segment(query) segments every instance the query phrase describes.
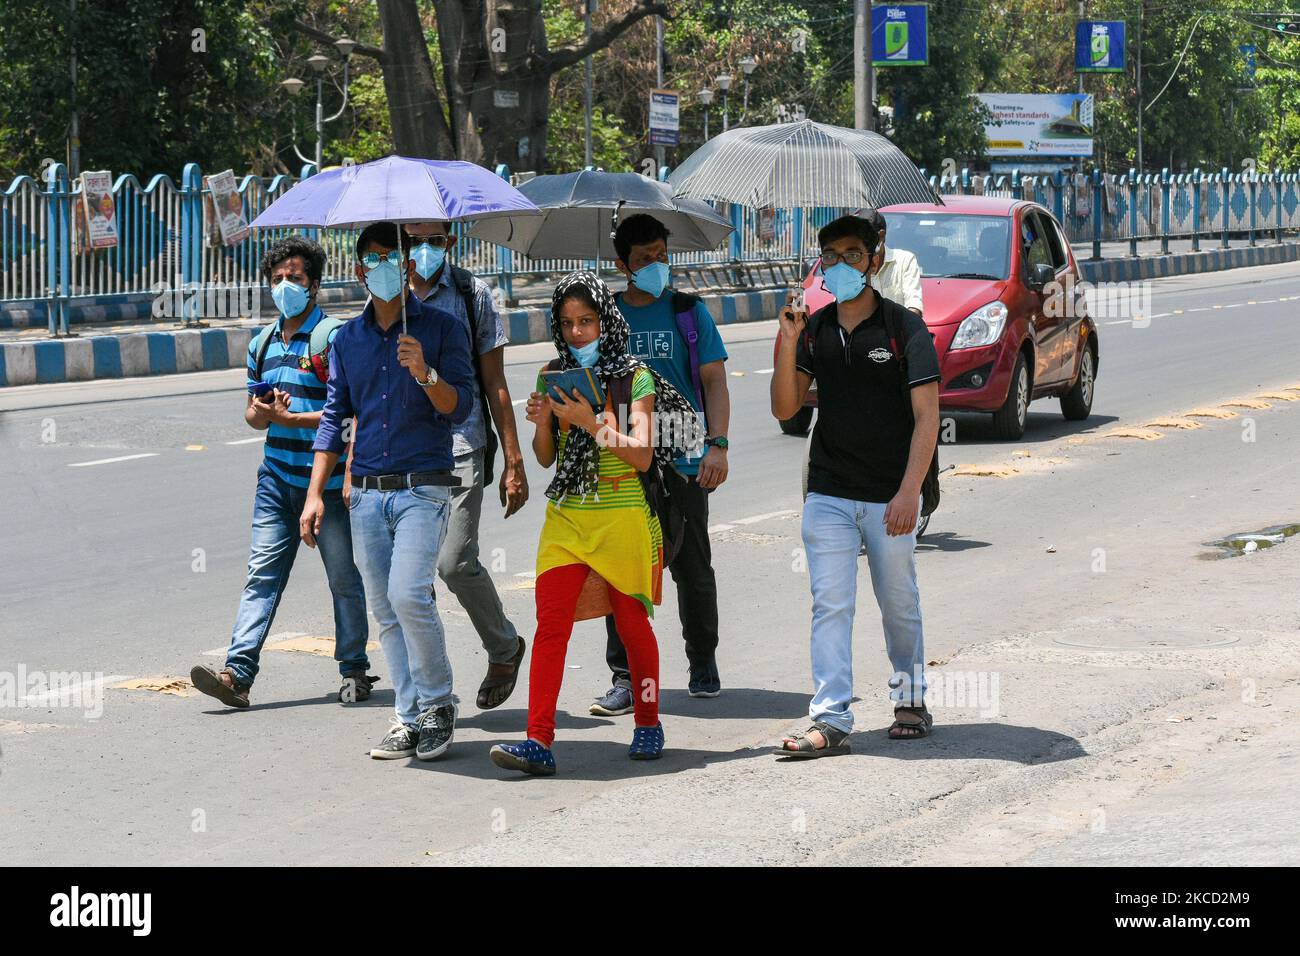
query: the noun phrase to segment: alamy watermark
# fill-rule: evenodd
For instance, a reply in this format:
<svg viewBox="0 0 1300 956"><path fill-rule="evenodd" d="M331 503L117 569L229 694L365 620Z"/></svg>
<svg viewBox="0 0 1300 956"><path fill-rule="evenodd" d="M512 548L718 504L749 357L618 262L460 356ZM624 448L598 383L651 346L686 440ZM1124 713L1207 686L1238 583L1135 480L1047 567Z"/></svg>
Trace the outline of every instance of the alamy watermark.
<svg viewBox="0 0 1300 956"><path fill-rule="evenodd" d="M890 679L891 696L896 700L912 700L911 688L924 680L925 691L923 699L928 709L948 708L975 709L982 718L998 717L1000 705L1000 674L995 671L922 670L919 666L912 676L902 671L896 672Z"/></svg>
<svg viewBox="0 0 1300 956"><path fill-rule="evenodd" d="M0 671L0 710L11 708L35 708L48 709L57 707L81 710L86 719L98 719L103 713L105 675L101 672L60 672L28 671L21 663L15 671Z"/></svg>
<svg viewBox="0 0 1300 956"><path fill-rule="evenodd" d="M649 414L650 447L684 447L690 456L697 456L703 453L706 430L700 415L692 412L662 412L654 411ZM627 440L645 420L645 414L634 410L629 413L627 406L620 406L616 419L606 414L602 419L613 431L602 428L596 435L597 444L601 447L623 447L628 444Z"/></svg>
<svg viewBox="0 0 1300 956"><path fill-rule="evenodd" d="M1043 311L1048 318L1075 318L1085 313L1095 320L1116 319L1131 319L1136 327L1144 327L1149 324L1152 313L1152 284L1148 281L1091 283L1077 280L1067 275L1064 281L1055 281L1045 284L1042 291L1044 296Z"/></svg>
<svg viewBox="0 0 1300 956"><path fill-rule="evenodd" d="M152 316L156 319L196 320L201 319L250 319L260 320L262 311L262 287L256 283L177 283L158 282L152 289L155 296L151 306Z"/></svg>

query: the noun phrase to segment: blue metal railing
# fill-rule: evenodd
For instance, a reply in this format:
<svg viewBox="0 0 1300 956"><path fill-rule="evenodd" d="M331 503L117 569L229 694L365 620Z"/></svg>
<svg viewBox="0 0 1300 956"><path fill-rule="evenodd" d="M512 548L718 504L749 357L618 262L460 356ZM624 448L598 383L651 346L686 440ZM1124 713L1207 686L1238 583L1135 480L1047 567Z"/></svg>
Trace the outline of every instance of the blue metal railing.
<svg viewBox="0 0 1300 956"><path fill-rule="evenodd" d="M26 175L0 186L0 302L45 301L50 334L67 333L69 303L75 298L156 294L164 289L257 284L262 253L286 230L259 230L236 244L224 246L215 231L202 172L195 163L185 166L178 183L159 173L143 186L133 174L119 175L112 187L118 227L118 245L107 249L89 250L78 225L82 185L70 181L65 165L54 162L39 181ZM1140 174L1136 171L1047 176L977 175L963 168L958 176L927 177L940 194L999 196L1037 201L1054 212L1072 243L1091 244L1093 258L1100 258L1102 242L1127 241L1130 255L1138 255L1137 241L1158 239L1163 253L1173 238L1189 238L1196 251L1204 238L1226 247L1231 233L1246 235L1251 244L1300 228L1300 174L1252 170L1236 173L1224 168L1217 172ZM798 261L814 253L815 231L844 210L825 208L762 210L720 203L716 208L737 227L730 241L717 251L673 254L674 266ZM457 260L513 297L515 279L559 273L590 264L581 258L538 260L467 237L465 225L458 225ZM317 170L309 163L295 176L244 176L237 184L248 222L285 191ZM309 230L327 250L325 285L353 282L352 251L356 230ZM502 164L496 173L508 179L511 171ZM666 181L669 170L663 166L657 176Z"/></svg>

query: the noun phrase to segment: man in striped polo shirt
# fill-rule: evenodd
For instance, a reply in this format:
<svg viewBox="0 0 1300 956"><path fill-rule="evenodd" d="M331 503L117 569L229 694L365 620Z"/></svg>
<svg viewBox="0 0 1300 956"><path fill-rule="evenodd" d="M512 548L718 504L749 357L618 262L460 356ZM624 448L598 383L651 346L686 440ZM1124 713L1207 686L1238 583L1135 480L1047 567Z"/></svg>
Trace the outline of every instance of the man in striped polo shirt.
<svg viewBox="0 0 1300 956"><path fill-rule="evenodd" d="M223 670L217 671L206 665L196 665L190 673L194 687L232 707L248 707L248 692L258 672L260 654L293 565L300 539L299 521L305 502L313 461L312 447L326 398L326 385L315 369L328 370L328 353L313 354L313 331L318 342L332 343L339 323L326 317L315 301L326 257L320 244L301 236L290 236L277 241L265 254L261 268L281 316L270 329L253 337L248 350L248 397L244 418L251 427L267 432L264 460L258 472L248 573ZM346 703L368 699L372 682L366 651L368 630L363 583L353 559L351 530L341 493L345 461L338 462L322 493L329 518L317 539L333 600L336 658L343 679L338 698ZM335 327L325 338L317 328L324 322ZM259 382L271 386L264 396L255 394Z"/></svg>

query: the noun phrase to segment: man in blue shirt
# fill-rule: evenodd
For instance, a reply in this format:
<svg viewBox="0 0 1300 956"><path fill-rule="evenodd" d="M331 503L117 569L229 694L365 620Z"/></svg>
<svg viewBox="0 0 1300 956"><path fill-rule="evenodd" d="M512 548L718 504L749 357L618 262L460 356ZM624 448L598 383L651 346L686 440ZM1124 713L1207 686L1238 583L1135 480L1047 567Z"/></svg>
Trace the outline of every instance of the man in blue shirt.
<svg viewBox="0 0 1300 956"><path fill-rule="evenodd" d="M488 657L488 668L477 694L477 707L490 710L505 702L515 688L526 645L505 613L492 577L480 562L479 529L485 485L491 483L498 434L504 461L499 486L499 498L507 519L527 502L528 488L510 395L504 371L504 347L509 341L487 284L447 260L457 240L444 221L404 224L413 269L410 289L424 303L457 315L470 333L477 374L470 416L453 430L454 469L462 484L452 491L448 531L438 558L438 574L466 611Z"/></svg>
<svg viewBox="0 0 1300 956"><path fill-rule="evenodd" d="M628 280L628 288L615 299L630 328L629 354L648 363L684 395L704 420L705 448L703 455L685 455L663 474L668 490L682 505L685 520L681 547L668 567L677 589L680 621L690 669L688 691L691 697L718 697L721 687L715 656L718 640L717 590L708 534L708 494L726 480L730 408L725 361L729 357L711 316L697 297L676 293L669 287L668 229L651 215L639 214L625 219L616 230L614 241L618 267ZM614 675L613 687L589 709L594 715L619 715L632 711L631 683L627 657L612 617L607 618L607 661ZM694 345L681 333L693 324L696 338Z"/></svg>
<svg viewBox="0 0 1300 956"><path fill-rule="evenodd" d="M248 396L244 418L251 427L267 432L263 464L258 471L247 582L241 598L225 666L220 672L200 663L190 671L195 688L233 707L248 707L248 692L258 672L260 654L295 559L299 537L298 520L305 503L312 464L312 446L326 396L326 387L312 367L311 339L319 324L331 323L315 302L326 257L318 243L297 235L277 241L265 254L261 268L281 315L274 326L251 339L248 352ZM320 540L320 549L333 599L337 661L343 681L338 698L346 703L368 699L373 678L366 675L369 664L365 651L368 631L362 580L353 561L352 540L341 495L343 462L326 474L321 494L322 507L331 520ZM254 395L254 386L261 382L272 386L265 396ZM337 327L327 341L333 342L338 333Z"/></svg>
<svg viewBox="0 0 1300 956"><path fill-rule="evenodd" d="M447 529L449 488L456 484L451 430L466 419L472 407L474 380L466 328L453 314L425 305L407 291L410 264L396 226L388 222L369 225L358 238L356 275L371 295L361 315L341 329L332 348L327 398L314 446L314 465L299 528L304 541L312 547L330 520L322 495L349 440L354 438L349 516L357 558L395 690L395 719L380 744L371 750L371 757L433 759L447 751L454 733L456 706L443 628L432 591L436 559Z"/></svg>

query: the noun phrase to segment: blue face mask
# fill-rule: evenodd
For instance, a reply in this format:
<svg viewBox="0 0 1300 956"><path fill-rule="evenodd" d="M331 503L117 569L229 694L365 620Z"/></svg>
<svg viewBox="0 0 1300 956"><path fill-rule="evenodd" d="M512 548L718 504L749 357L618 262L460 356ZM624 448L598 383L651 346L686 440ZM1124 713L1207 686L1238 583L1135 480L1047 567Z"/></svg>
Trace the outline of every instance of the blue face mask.
<svg viewBox="0 0 1300 956"><path fill-rule="evenodd" d="M309 291L297 283L284 279L272 288L272 298L277 308L285 318L292 318L300 314L306 309L311 297Z"/></svg>
<svg viewBox="0 0 1300 956"><path fill-rule="evenodd" d="M410 257L415 264L416 273L423 279L427 280L437 272L443 264L446 256L446 249L434 246L428 243L421 243L412 249Z"/></svg>
<svg viewBox="0 0 1300 956"><path fill-rule="evenodd" d="M866 275L846 263L840 262L825 271L824 280L826 287L838 303L852 300L862 293L867 283Z"/></svg>
<svg viewBox="0 0 1300 956"><path fill-rule="evenodd" d="M669 266L662 262L653 262L632 273L631 280L634 286L644 292L656 298L660 296L668 284L670 276Z"/></svg>
<svg viewBox="0 0 1300 956"><path fill-rule="evenodd" d="M365 280L365 284L370 293L378 299L388 302L394 299L402 290L402 280L401 273L397 265L389 260L385 259L367 273Z"/></svg>
<svg viewBox="0 0 1300 956"><path fill-rule="evenodd" d="M582 367L589 368L595 366L598 359L599 338L586 345L581 347L568 346L570 352Z"/></svg>

